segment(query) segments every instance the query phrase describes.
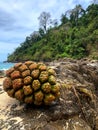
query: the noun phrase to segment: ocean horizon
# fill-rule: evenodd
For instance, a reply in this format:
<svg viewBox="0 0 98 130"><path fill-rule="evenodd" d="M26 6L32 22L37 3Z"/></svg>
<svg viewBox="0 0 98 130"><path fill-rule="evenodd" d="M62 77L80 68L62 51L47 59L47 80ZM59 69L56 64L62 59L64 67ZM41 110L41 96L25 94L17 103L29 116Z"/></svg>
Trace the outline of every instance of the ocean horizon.
<svg viewBox="0 0 98 130"><path fill-rule="evenodd" d="M12 62L8 63L8 62L3 63L5 62L0 62L0 70L6 70L12 67L15 63L10 63Z"/></svg>

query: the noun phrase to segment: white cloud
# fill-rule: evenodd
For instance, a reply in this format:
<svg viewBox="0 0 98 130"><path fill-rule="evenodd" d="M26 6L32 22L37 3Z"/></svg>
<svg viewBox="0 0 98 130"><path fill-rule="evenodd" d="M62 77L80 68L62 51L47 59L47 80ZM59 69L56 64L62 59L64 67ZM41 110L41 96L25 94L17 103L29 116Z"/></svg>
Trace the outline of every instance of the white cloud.
<svg viewBox="0 0 98 130"><path fill-rule="evenodd" d="M2 53L11 53L21 42L25 40L26 36L30 35L31 33L39 28L39 23L38 18L41 12L43 11L50 12L51 15L53 19L55 19L59 20L61 15L61 14L70 9L74 8L76 4L80 4L84 7L87 7L89 4L91 0L54 0L17 0L0 0L0 52L2 49Z"/></svg>

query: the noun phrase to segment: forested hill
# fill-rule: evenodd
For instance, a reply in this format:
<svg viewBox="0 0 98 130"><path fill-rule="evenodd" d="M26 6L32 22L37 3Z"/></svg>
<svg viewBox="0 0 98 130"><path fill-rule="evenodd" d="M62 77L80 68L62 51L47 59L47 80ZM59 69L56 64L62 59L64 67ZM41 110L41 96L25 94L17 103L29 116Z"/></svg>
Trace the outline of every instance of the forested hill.
<svg viewBox="0 0 98 130"><path fill-rule="evenodd" d="M39 30L34 32L29 36L27 36L24 42L20 44L21 45L17 48L15 50L13 53L8 55L7 61L10 62L15 62L28 60L43 61L48 61L64 57L75 58L79 59L81 58L88 57L96 59L98 59L98 4L91 4L85 9L83 9L81 5L76 5L74 9L67 11L61 15L61 20L59 25L57 21L59 18L56 20L51 20L51 16L50 13L44 12L41 13L38 19L40 24L40 26Z"/></svg>

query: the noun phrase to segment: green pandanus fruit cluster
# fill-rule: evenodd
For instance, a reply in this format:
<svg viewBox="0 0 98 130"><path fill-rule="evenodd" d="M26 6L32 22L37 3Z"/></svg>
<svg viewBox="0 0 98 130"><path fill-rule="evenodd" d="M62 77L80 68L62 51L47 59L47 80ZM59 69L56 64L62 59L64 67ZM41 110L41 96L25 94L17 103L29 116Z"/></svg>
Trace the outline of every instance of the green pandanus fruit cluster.
<svg viewBox="0 0 98 130"><path fill-rule="evenodd" d="M56 75L55 71L51 68L47 67L44 63L38 63L31 61L27 61L23 63L18 63L13 66L13 67L6 71L6 77L3 83L3 87L4 89L10 97L16 98L18 100L24 102L28 104L42 105L43 104L48 105L50 104L57 99L60 95L60 85L56 80Z"/></svg>

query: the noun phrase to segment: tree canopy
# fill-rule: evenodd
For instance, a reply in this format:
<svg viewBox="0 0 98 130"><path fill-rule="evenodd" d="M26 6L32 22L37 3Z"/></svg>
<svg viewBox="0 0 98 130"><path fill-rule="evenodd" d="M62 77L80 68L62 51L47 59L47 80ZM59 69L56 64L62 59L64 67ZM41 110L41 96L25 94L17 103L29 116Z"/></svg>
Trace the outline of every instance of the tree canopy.
<svg viewBox="0 0 98 130"><path fill-rule="evenodd" d="M51 20L51 18L50 20L51 16L49 12L42 12L38 18L39 20L40 28L42 28L45 33L46 33L49 23L50 25Z"/></svg>

